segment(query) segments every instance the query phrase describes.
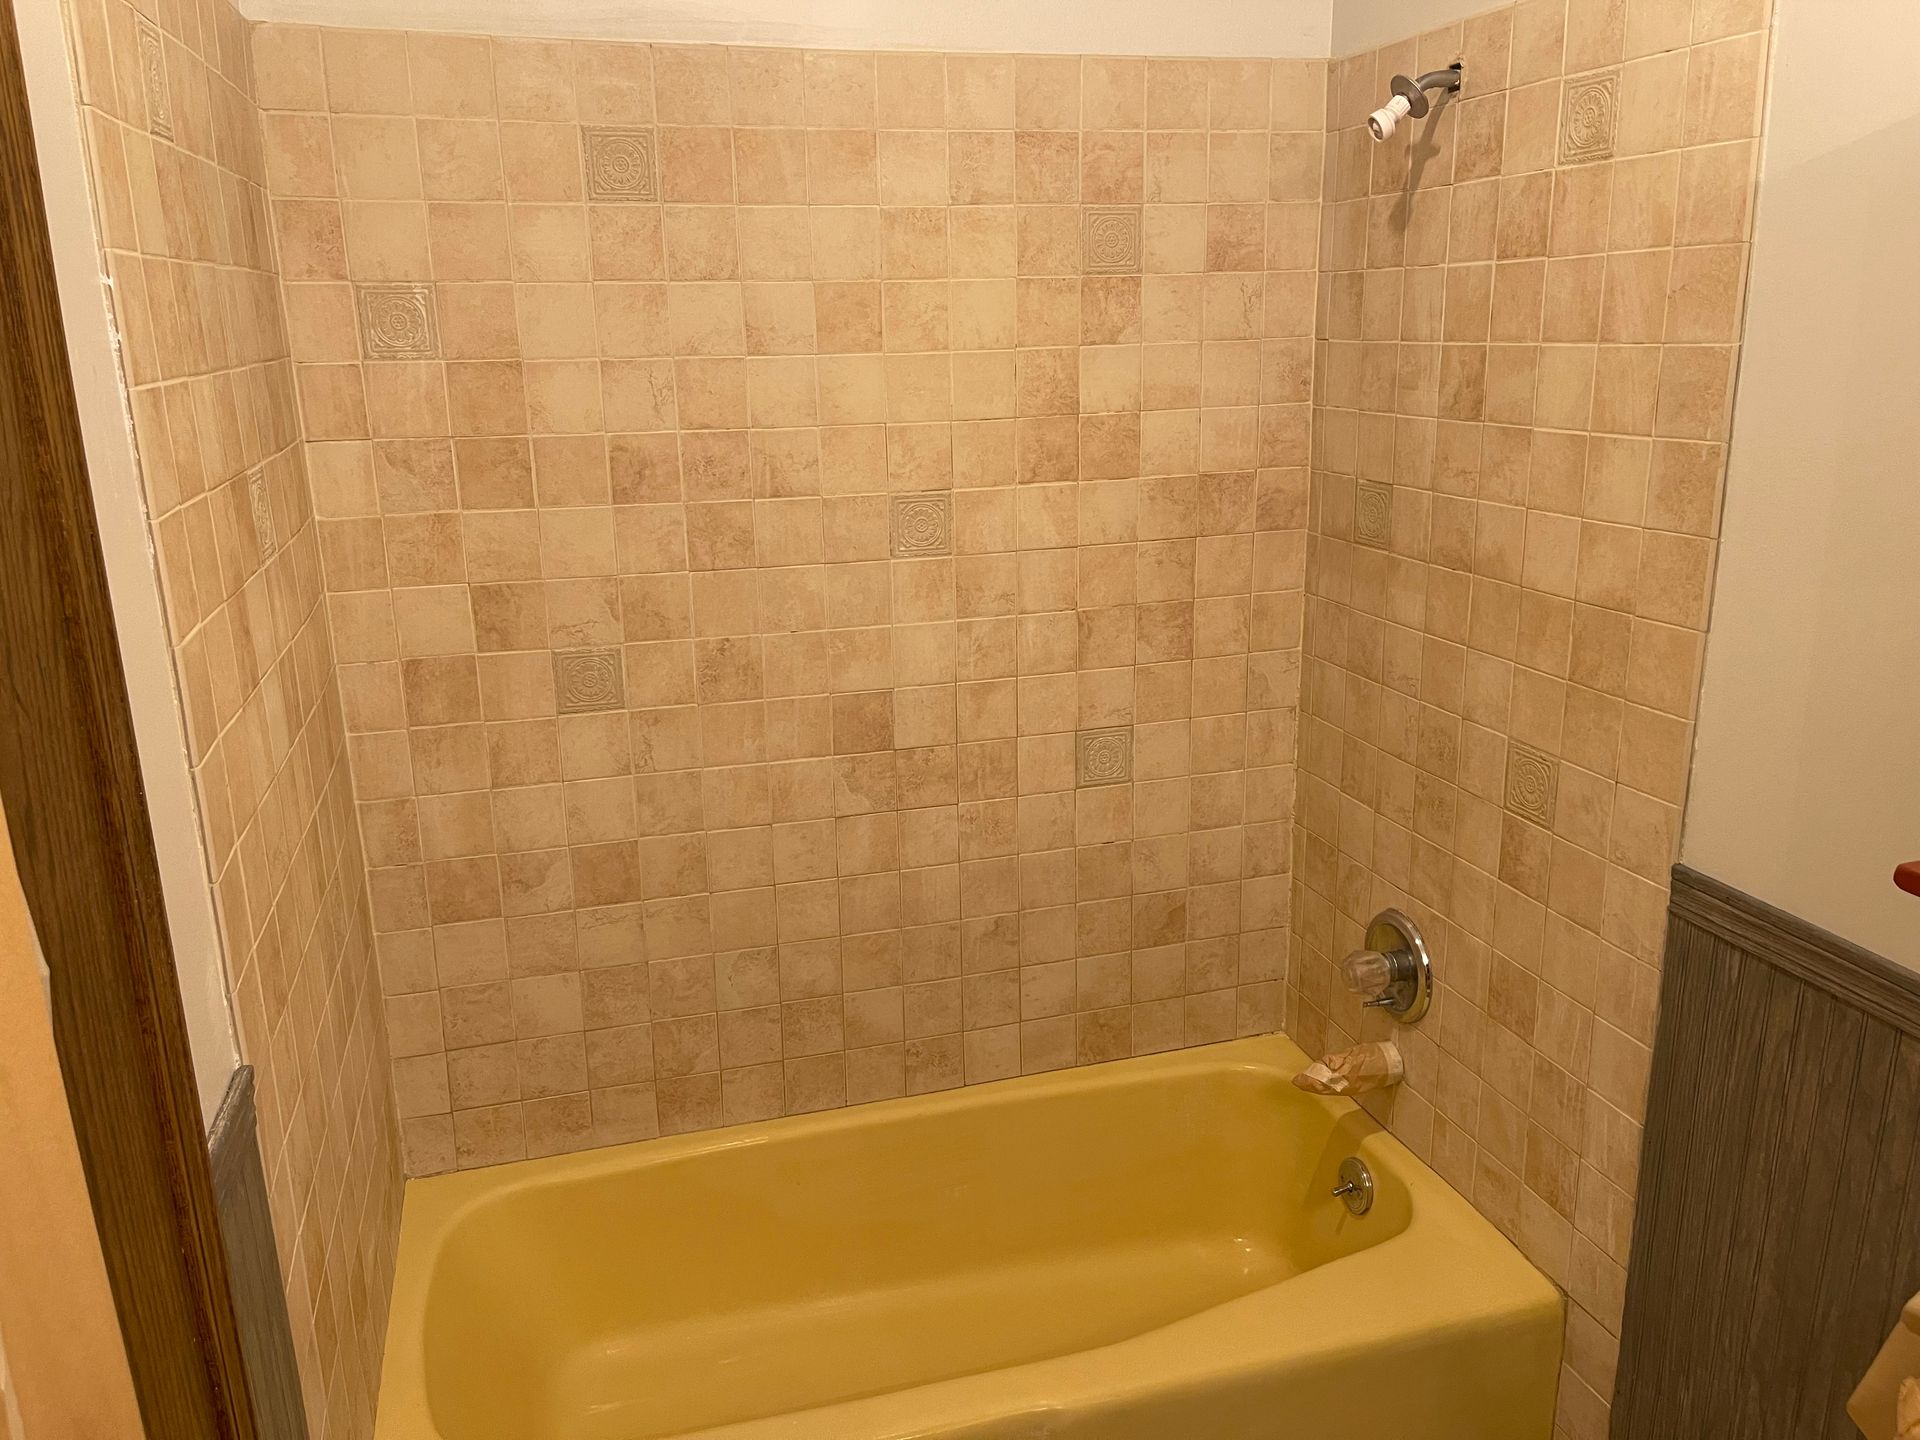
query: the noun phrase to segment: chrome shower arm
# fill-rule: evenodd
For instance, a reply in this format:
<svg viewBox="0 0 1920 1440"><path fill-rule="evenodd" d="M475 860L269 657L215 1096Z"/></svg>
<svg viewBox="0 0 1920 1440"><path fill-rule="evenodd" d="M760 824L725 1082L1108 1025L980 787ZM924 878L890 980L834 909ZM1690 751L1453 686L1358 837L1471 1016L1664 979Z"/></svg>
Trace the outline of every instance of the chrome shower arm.
<svg viewBox="0 0 1920 1440"><path fill-rule="evenodd" d="M1367 123L1376 141L1383 141L1393 135L1401 118L1425 119L1432 108L1427 92L1456 93L1463 83L1463 64L1456 62L1449 67L1429 72L1415 79L1404 75L1395 75L1391 82L1392 97L1387 104L1370 115Z"/></svg>

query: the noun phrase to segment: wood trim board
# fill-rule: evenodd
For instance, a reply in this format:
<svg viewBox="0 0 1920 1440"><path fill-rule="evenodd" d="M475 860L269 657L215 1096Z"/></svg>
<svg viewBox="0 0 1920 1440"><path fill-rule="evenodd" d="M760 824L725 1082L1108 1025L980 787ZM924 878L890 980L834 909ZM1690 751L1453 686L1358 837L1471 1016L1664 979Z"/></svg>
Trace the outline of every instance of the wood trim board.
<svg viewBox="0 0 1920 1440"><path fill-rule="evenodd" d="M1855 1009L1877 1016L1907 1034L1920 1037L1920 974L1688 867L1679 865L1674 872L1671 913L1817 988ZM1920 925L1920 907L1916 907L1916 925Z"/></svg>

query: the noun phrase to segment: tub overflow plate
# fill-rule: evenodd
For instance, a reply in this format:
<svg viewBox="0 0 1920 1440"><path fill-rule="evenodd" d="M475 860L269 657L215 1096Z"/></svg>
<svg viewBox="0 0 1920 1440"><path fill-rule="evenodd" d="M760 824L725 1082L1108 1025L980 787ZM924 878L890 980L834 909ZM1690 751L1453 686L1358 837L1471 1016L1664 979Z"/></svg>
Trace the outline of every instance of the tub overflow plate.
<svg viewBox="0 0 1920 1440"><path fill-rule="evenodd" d="M1356 1217L1365 1215L1372 1206L1374 1198L1374 1181L1369 1169L1358 1157L1350 1157L1342 1161L1338 1172L1340 1183L1332 1192L1333 1196L1342 1200L1349 1212Z"/></svg>

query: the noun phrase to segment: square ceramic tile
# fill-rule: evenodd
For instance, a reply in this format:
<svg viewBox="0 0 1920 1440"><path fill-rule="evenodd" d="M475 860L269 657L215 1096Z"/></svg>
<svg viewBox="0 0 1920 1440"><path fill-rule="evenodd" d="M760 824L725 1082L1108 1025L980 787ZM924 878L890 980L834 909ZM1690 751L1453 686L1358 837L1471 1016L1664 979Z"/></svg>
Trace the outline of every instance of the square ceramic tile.
<svg viewBox="0 0 1920 1440"><path fill-rule="evenodd" d="M1128 783L1132 780L1133 758L1133 735L1131 727L1115 727L1106 729L1080 731L1076 738L1076 783L1080 788Z"/></svg>
<svg viewBox="0 0 1920 1440"><path fill-rule="evenodd" d="M263 471L256 469L247 476L248 500L253 525L261 554L266 557L274 553L278 544L267 481Z"/></svg>
<svg viewBox="0 0 1920 1440"><path fill-rule="evenodd" d="M1141 213L1138 207L1096 207L1085 207L1082 219L1083 270L1089 274L1135 274L1141 271Z"/></svg>
<svg viewBox="0 0 1920 1440"><path fill-rule="evenodd" d="M1518 742L1511 742L1508 751L1505 791L1506 808L1513 813L1549 829L1554 822L1558 783L1559 761Z"/></svg>
<svg viewBox="0 0 1920 1440"><path fill-rule="evenodd" d="M897 558L950 555L952 551L951 522L951 497L944 493L922 493L893 497L891 517L891 554Z"/></svg>
<svg viewBox="0 0 1920 1440"><path fill-rule="evenodd" d="M1355 505L1354 533L1356 542L1373 548L1388 549L1391 533L1392 486L1363 482L1357 486Z"/></svg>
<svg viewBox="0 0 1920 1440"><path fill-rule="evenodd" d="M141 72L140 79L147 106L149 128L154 135L171 140L174 134L170 87L166 69L164 37L158 26L144 16L136 16L138 58Z"/></svg>
<svg viewBox="0 0 1920 1440"><path fill-rule="evenodd" d="M421 285L358 286L358 307L362 346L366 358L376 360L413 360L434 358L438 353L438 340L433 299L429 286Z"/></svg>
<svg viewBox="0 0 1920 1440"><path fill-rule="evenodd" d="M620 651L608 649L558 652L554 656L555 691L558 709L563 714L593 712L620 708L625 701Z"/></svg>
<svg viewBox="0 0 1920 1440"><path fill-rule="evenodd" d="M650 129L624 129L589 127L583 131L588 199L605 202L650 202L658 199L656 175L654 132Z"/></svg>
<svg viewBox="0 0 1920 1440"><path fill-rule="evenodd" d="M1567 165L1582 164L1609 158L1613 154L1618 118L1620 75L1617 70L1582 76L1565 82L1559 152L1561 163Z"/></svg>

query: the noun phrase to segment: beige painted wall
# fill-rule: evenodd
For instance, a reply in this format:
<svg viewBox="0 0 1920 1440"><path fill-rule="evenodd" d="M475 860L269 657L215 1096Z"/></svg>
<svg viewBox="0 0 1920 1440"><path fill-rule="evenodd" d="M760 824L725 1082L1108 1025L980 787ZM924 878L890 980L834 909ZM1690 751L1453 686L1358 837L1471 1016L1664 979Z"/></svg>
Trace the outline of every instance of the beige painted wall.
<svg viewBox="0 0 1920 1440"><path fill-rule="evenodd" d="M1837 9L1823 0L1779 0L1776 70L1755 237L1747 342L1736 410L1719 576L1710 631L1693 790L1681 849L1684 862L1912 967L1920 968L1920 902L1891 886L1891 867L1920 853L1920 608L1914 599L1915 545L1920 533L1920 351L1920 287L1914 284L1914 255L1920 243L1920 98L1912 84L1911 62L1920 45L1920 10L1908 0L1863 0Z"/></svg>
<svg viewBox="0 0 1920 1440"><path fill-rule="evenodd" d="M866 49L890 48L1074 54L1092 49L1106 54L1292 58L1325 58L1336 0L1067 0L792 0L541 0L410 0L402 15L389 0L249 0L241 8L250 19L344 26L391 27L403 20L413 29L512 35Z"/></svg>

